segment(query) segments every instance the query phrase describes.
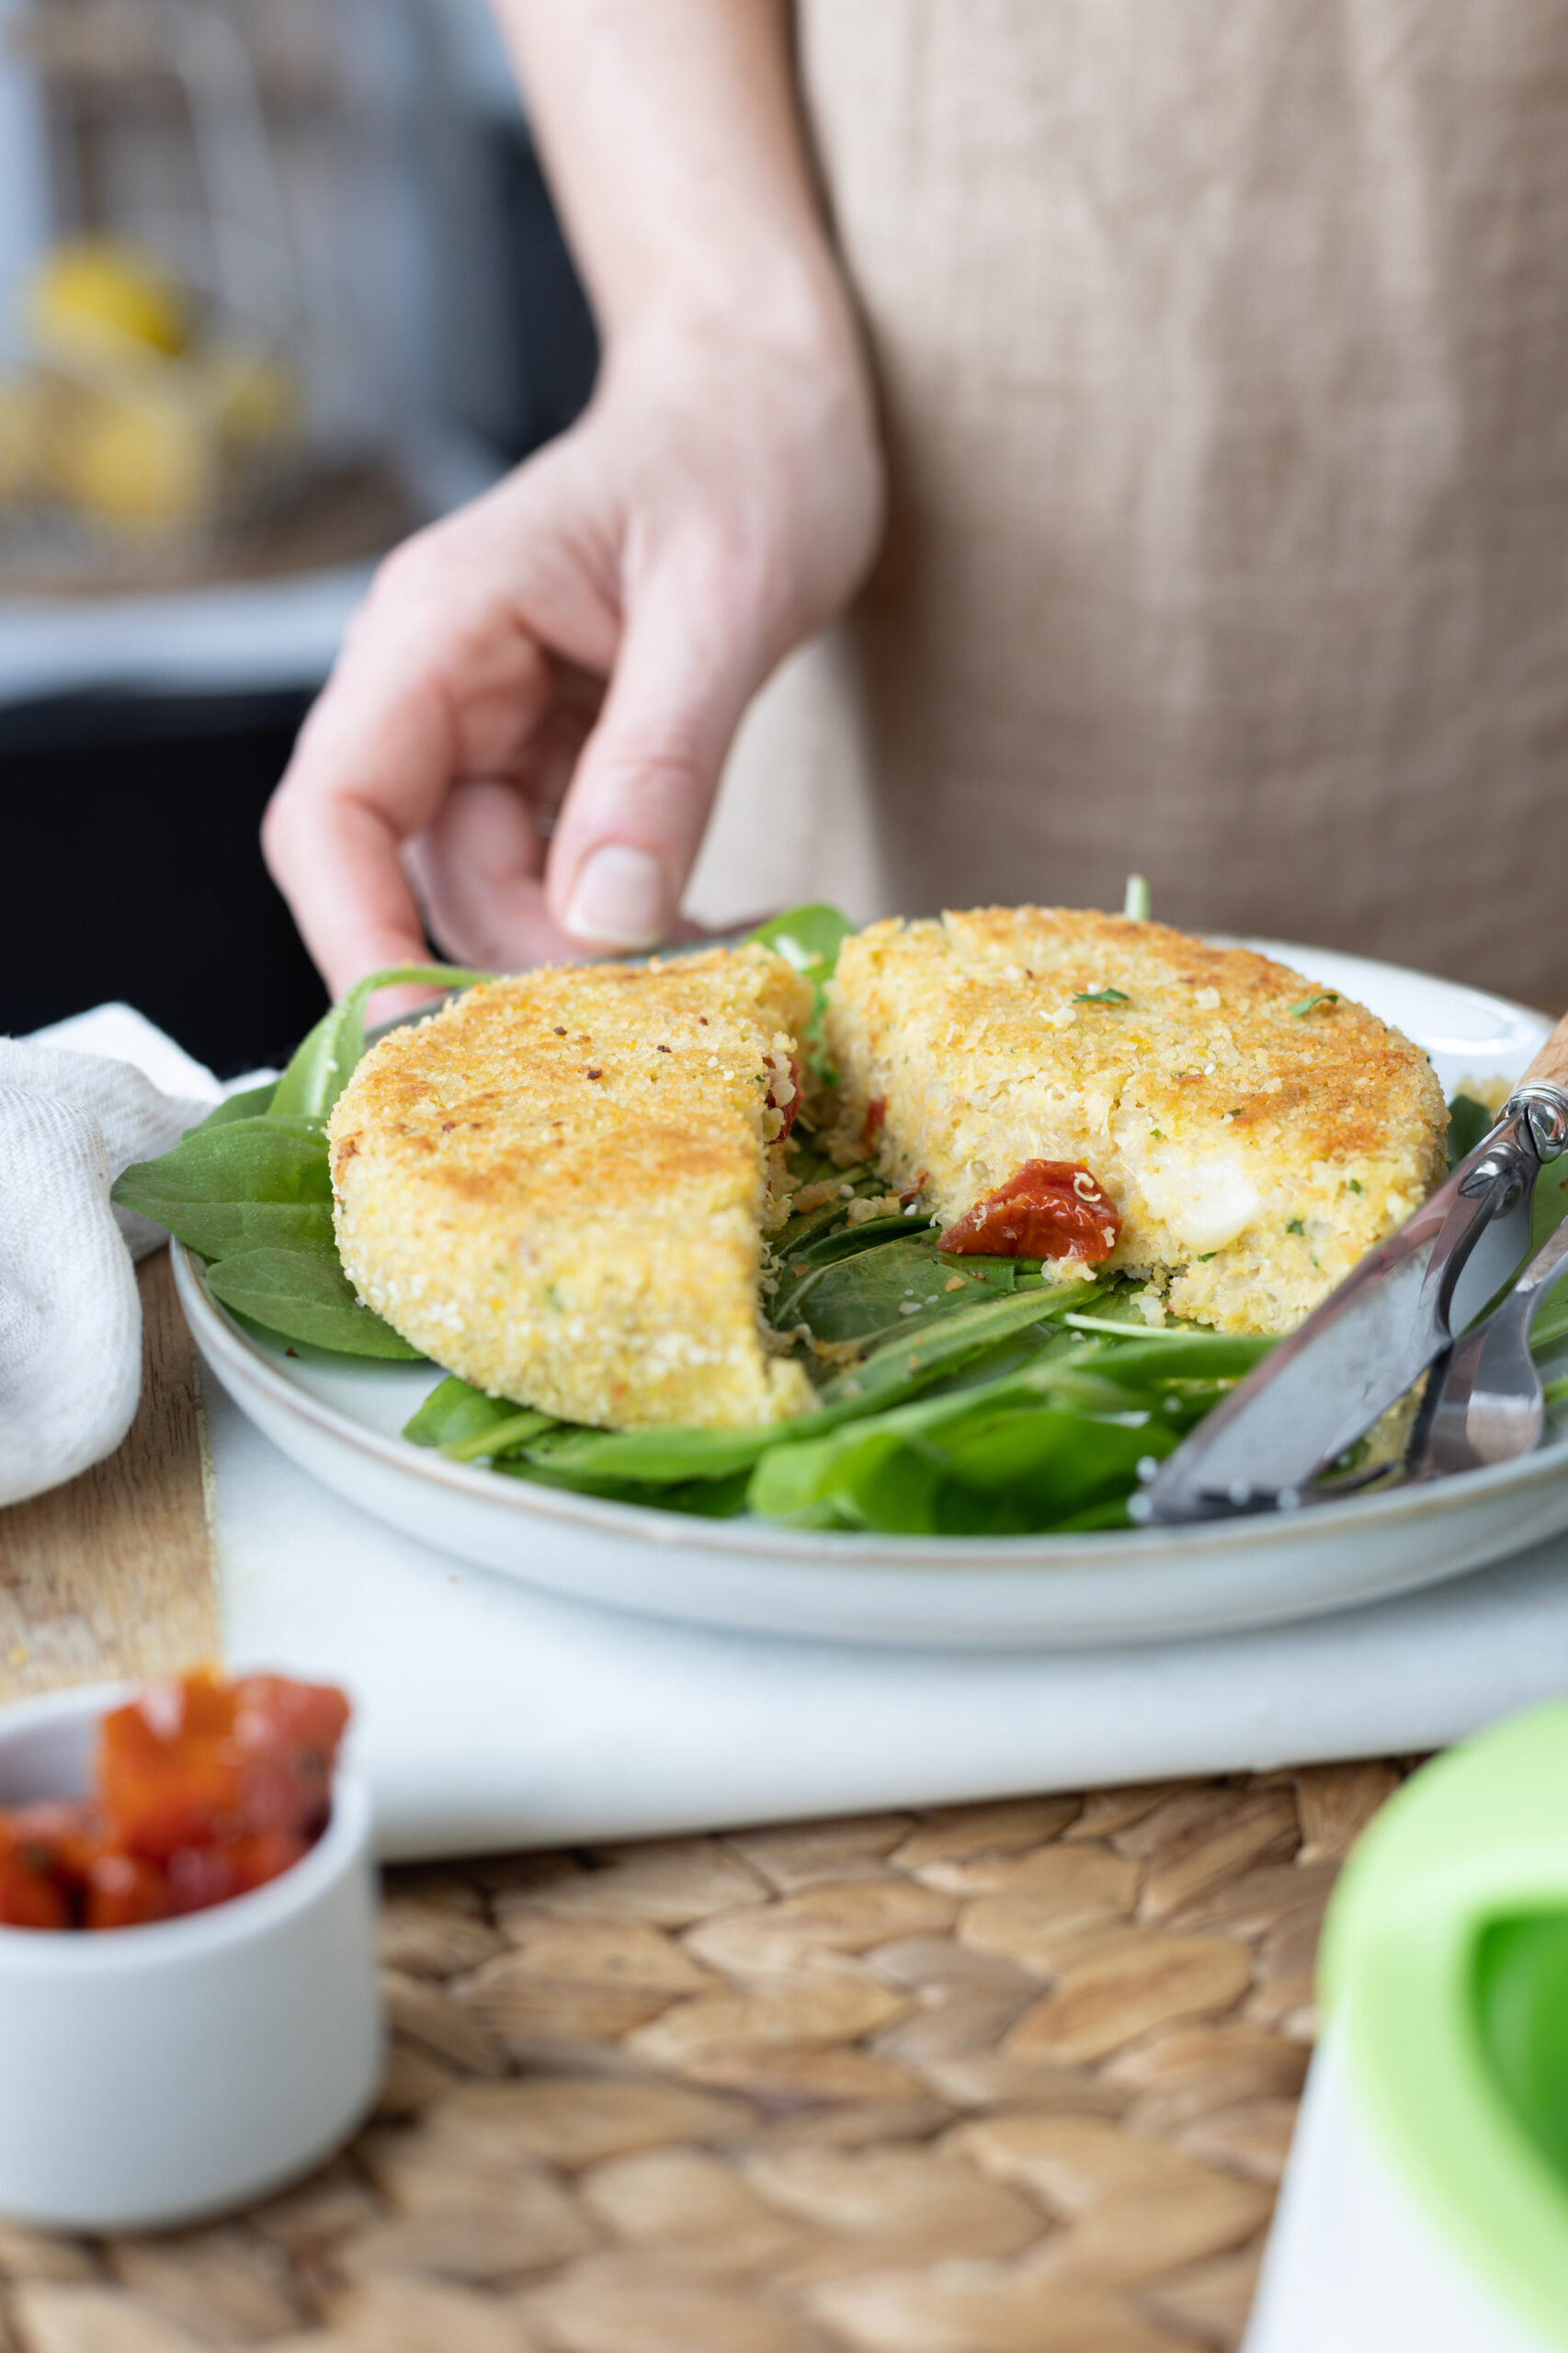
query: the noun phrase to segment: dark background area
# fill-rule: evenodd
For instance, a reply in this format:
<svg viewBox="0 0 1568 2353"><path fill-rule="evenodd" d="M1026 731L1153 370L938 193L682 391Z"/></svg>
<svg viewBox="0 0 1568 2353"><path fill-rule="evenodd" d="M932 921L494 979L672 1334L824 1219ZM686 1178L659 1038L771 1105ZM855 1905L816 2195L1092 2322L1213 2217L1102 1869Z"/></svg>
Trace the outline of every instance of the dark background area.
<svg viewBox="0 0 1568 2353"><path fill-rule="evenodd" d="M306 692L171 698L107 693L18 704L0 711L0 793L8 880L0 938L0 1026L17 1035L107 1000L127 1000L222 1076L282 1059L324 1007L323 987L261 861L256 829L312 697Z"/></svg>
<svg viewBox="0 0 1568 2353"><path fill-rule="evenodd" d="M0 1034L19 1034L110 999L129 1001L222 1076L282 1060L325 1004L321 984L261 860L257 827L315 689L313 681L288 692L177 695L113 689L0 706L0 833L6 886L0 904ZM503 363L486 370L483 394L458 419L509 463L569 425L590 393L597 358L594 327L526 132L493 124L470 151L497 240L502 290L490 326Z"/></svg>

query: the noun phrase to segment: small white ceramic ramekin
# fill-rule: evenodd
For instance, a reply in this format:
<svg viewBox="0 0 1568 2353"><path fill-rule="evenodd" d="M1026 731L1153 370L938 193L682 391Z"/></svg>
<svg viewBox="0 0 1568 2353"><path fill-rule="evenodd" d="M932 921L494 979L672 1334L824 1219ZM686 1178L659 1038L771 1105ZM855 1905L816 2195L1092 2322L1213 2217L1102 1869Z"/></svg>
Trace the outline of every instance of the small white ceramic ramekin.
<svg viewBox="0 0 1568 2353"><path fill-rule="evenodd" d="M278 2188L325 2158L360 2122L378 2095L385 2046L376 1984L369 1798L353 1770L338 1770L330 1824L306 1857L278 1879L233 1901L181 1918L102 1933L54 1933L0 1927L0 2211L47 2226L96 2232L156 2228L205 2218ZM0 1806L85 1793L97 1720L132 1687L98 1685L19 1702L0 1711Z"/></svg>

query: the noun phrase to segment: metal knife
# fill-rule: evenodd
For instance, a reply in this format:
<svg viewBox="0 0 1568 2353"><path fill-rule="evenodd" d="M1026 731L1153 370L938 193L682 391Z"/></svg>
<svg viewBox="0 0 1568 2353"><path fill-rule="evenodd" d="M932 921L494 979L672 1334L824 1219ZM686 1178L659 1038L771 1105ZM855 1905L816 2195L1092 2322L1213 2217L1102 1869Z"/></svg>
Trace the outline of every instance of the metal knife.
<svg viewBox="0 0 1568 2353"><path fill-rule="evenodd" d="M1497 1124L1404 1225L1375 1247L1314 1313L1260 1363L1162 1465L1141 1498L1145 1519L1189 1521L1296 1506L1309 1500L1308 1490L1449 1345L1452 1330L1463 1328L1515 1274L1528 1249L1529 1210L1539 1169L1568 1146L1568 1023L1566 1015L1506 1104Z"/></svg>

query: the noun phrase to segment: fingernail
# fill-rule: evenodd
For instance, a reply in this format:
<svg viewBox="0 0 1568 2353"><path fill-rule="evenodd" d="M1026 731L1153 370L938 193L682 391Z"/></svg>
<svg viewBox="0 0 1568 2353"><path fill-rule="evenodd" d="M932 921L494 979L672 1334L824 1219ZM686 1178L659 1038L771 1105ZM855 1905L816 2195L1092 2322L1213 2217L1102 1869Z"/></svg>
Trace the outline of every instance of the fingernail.
<svg viewBox="0 0 1568 2353"><path fill-rule="evenodd" d="M653 948L660 943L665 930L666 890L665 872L658 859L643 849L624 844L608 844L595 851L581 870L564 916L565 928L579 938L627 949Z"/></svg>

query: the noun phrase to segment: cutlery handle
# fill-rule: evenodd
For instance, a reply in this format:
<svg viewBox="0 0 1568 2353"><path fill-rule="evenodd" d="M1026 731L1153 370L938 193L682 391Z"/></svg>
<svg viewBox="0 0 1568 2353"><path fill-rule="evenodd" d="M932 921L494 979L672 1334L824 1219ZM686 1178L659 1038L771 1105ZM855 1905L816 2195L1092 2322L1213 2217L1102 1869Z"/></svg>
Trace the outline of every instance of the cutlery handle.
<svg viewBox="0 0 1568 2353"><path fill-rule="evenodd" d="M1568 1090L1568 1014L1565 1014L1533 1060L1520 1083L1546 1081Z"/></svg>

